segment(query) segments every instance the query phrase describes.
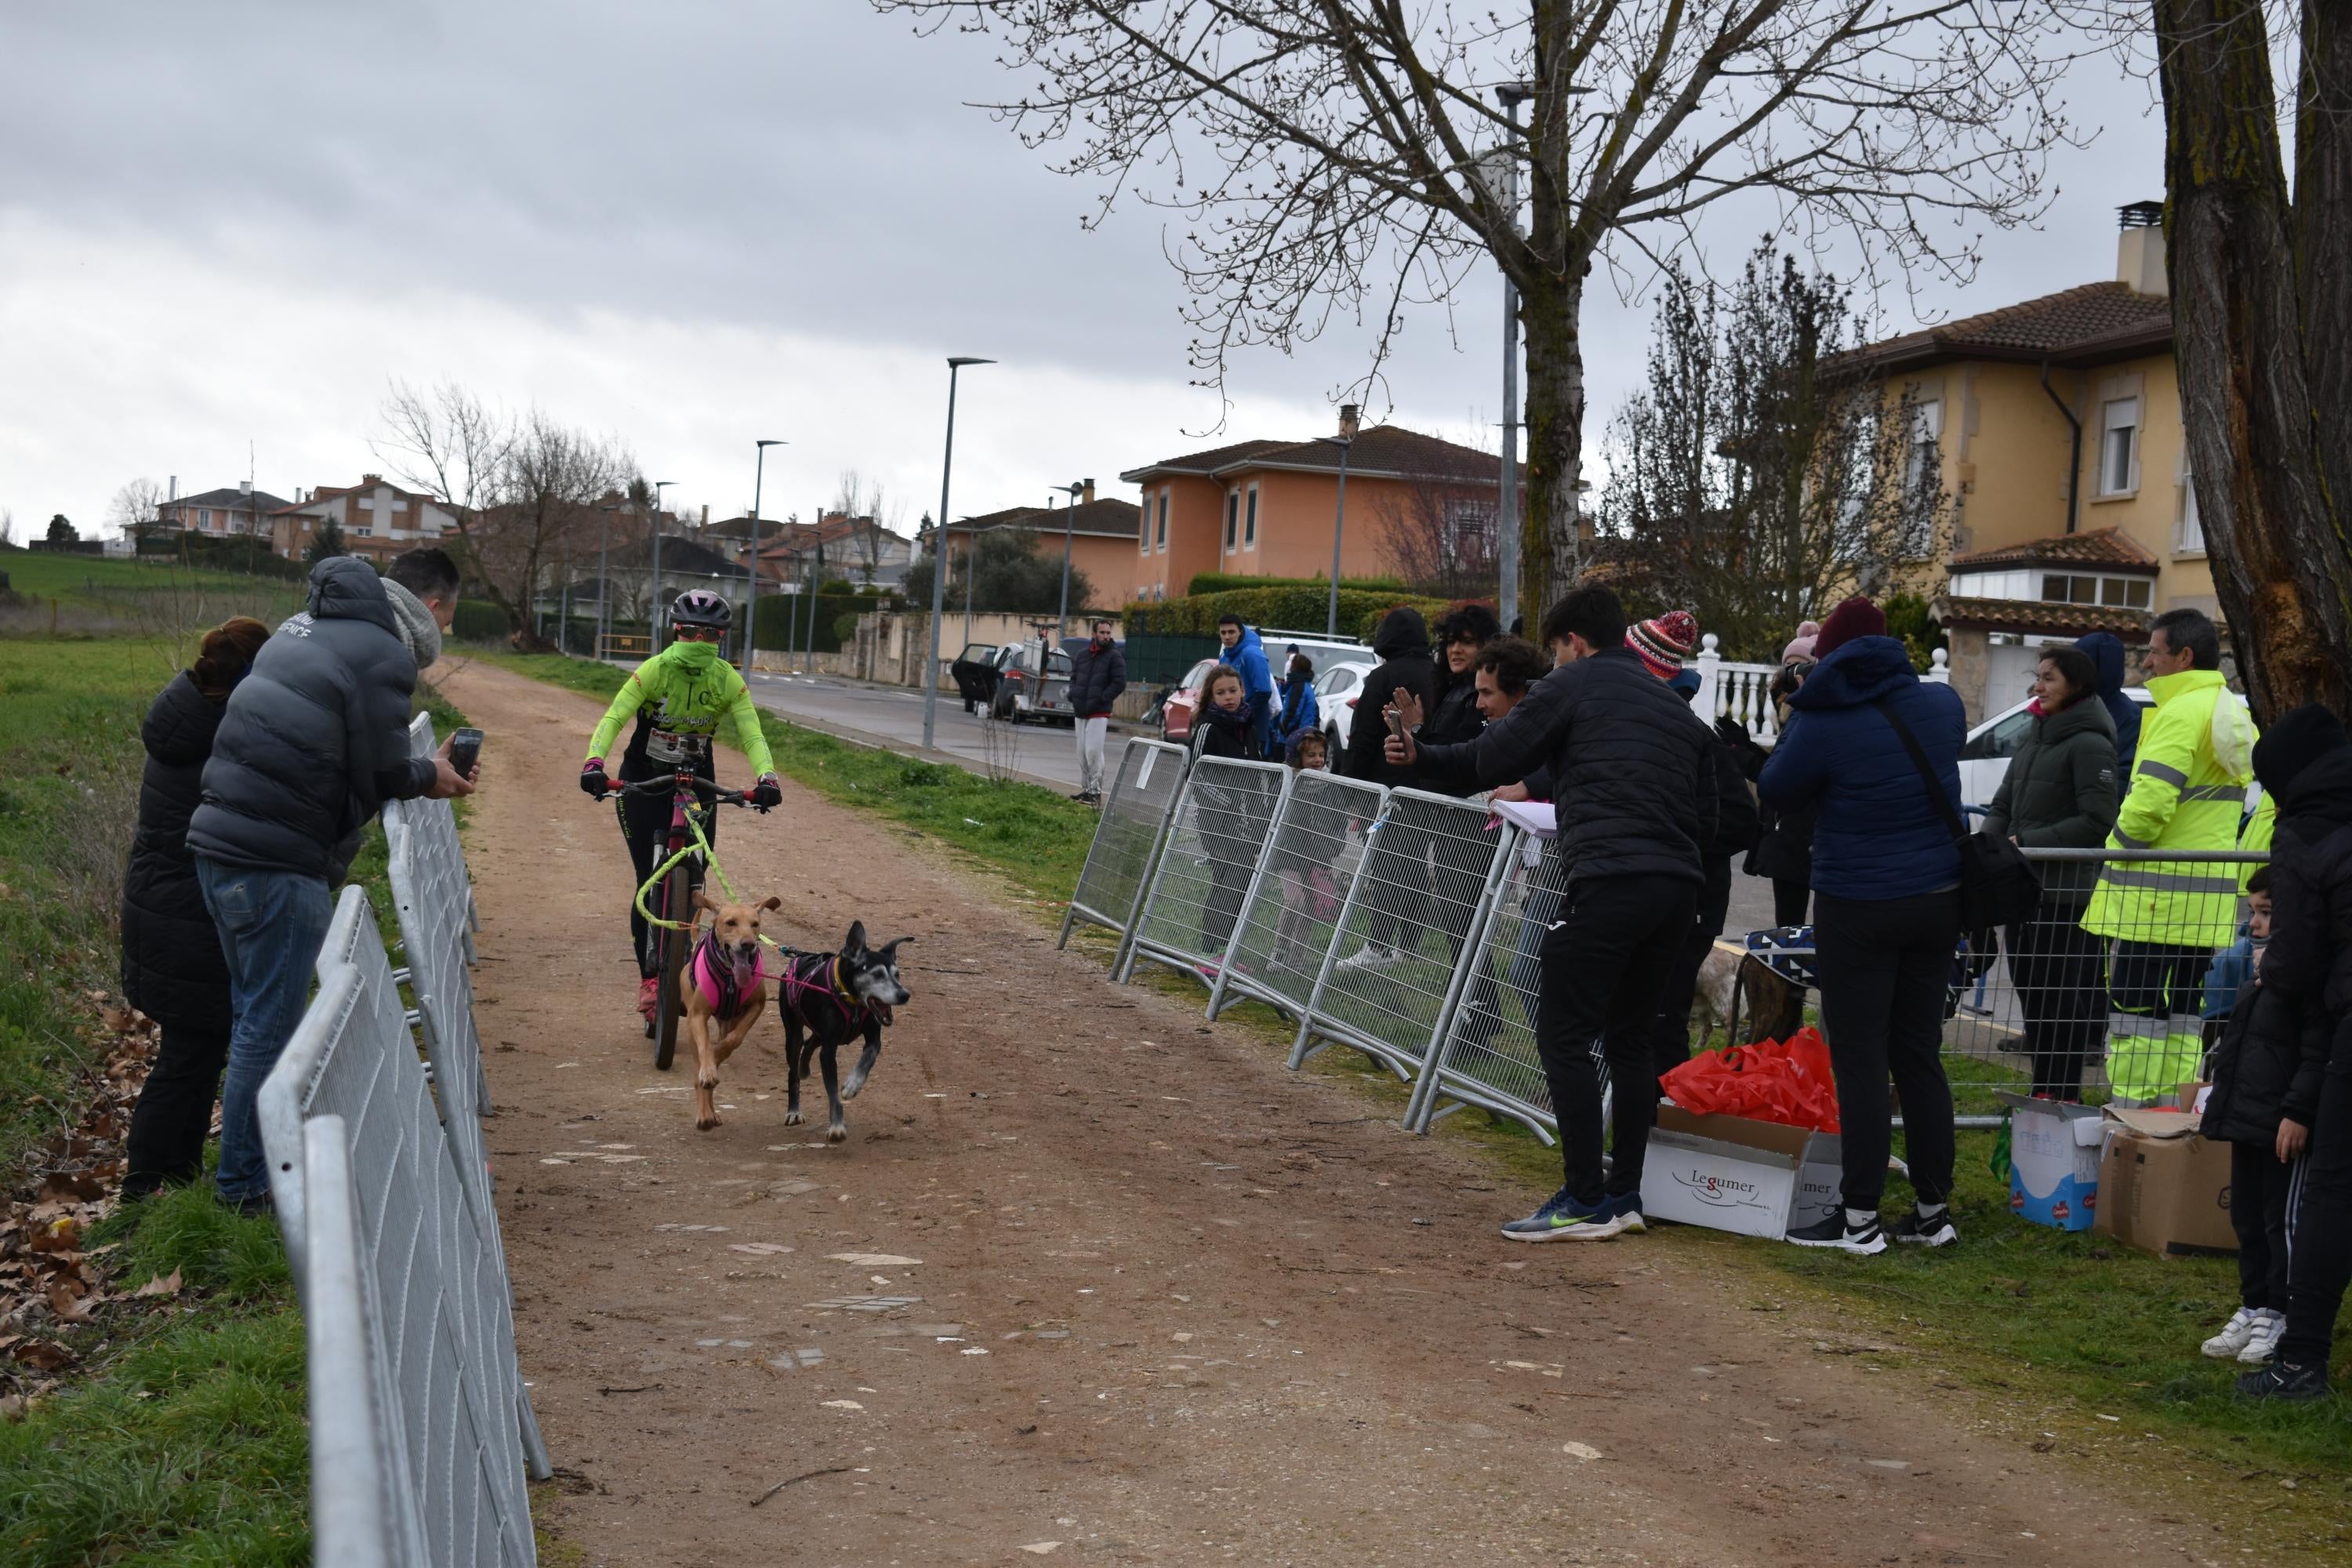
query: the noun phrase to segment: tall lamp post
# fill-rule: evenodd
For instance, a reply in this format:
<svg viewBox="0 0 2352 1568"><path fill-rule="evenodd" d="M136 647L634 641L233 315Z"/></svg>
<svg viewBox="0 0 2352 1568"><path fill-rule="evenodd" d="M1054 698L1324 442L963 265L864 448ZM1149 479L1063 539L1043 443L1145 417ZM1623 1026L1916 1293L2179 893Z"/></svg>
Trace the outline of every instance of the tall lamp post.
<svg viewBox="0 0 2352 1568"><path fill-rule="evenodd" d="M601 507L597 636L592 657L600 660L606 657L610 627L609 606L611 589L609 564L609 538L612 516L617 506L609 503Z"/></svg>
<svg viewBox="0 0 2352 1568"><path fill-rule="evenodd" d="M661 652L661 634L663 623L661 565L661 491L676 483L672 481L656 481L652 485L655 500L650 519L652 529L651 571L652 584L649 614L649 653Z"/></svg>
<svg viewBox="0 0 2352 1568"><path fill-rule="evenodd" d="M1340 411L1340 433L1336 437L1317 437L1319 442L1338 447L1339 451L1332 563L1327 610L1327 637L1336 639L1338 602L1341 568L1341 554L1344 526L1345 488L1349 453L1359 427L1359 407L1355 405L1342 405Z"/></svg>
<svg viewBox="0 0 2352 1568"><path fill-rule="evenodd" d="M1085 480L1064 487L1059 493L1066 493L1069 502L1065 508L1065 555L1062 571L1060 602L1055 636L1056 642L1066 635L1067 605L1072 560L1072 540L1075 507L1087 485Z"/></svg>
<svg viewBox="0 0 2352 1568"><path fill-rule="evenodd" d="M751 679L755 645L758 600L760 513L765 448L785 442L775 439L755 439L755 492L751 515L751 539L747 567L748 594L742 653L741 672L747 682Z"/></svg>
<svg viewBox="0 0 2352 1568"><path fill-rule="evenodd" d="M945 542L950 515L949 507L955 402L958 375L961 367L995 363L992 360L970 356L950 356L947 362L951 373L942 474L942 491L935 538L939 546L933 576L929 648L926 668L923 743L926 751L934 747L940 645L940 635L946 568Z"/></svg>

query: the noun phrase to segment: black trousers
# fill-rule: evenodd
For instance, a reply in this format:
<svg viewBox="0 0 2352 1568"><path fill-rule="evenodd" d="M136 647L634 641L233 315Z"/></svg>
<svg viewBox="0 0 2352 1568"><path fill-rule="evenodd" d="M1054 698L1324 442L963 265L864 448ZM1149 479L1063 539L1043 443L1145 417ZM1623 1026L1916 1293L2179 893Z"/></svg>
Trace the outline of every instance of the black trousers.
<svg viewBox="0 0 2352 1568"><path fill-rule="evenodd" d="M131 1196L154 1192L166 1184L185 1184L201 1175L204 1150L230 1045L228 1031L195 1030L166 1025L161 1030L157 1057L135 1106L126 1142L124 1194Z"/></svg>
<svg viewBox="0 0 2352 1568"><path fill-rule="evenodd" d="M2064 1100L2080 1100L2084 1064L2100 1051L2105 1034L2105 939L2082 930L2080 908L2044 902L2031 920L2010 925L2005 933L2011 974L2022 1015L2032 1067L2033 1091Z"/></svg>
<svg viewBox="0 0 2352 1568"><path fill-rule="evenodd" d="M1807 911L1811 894L1809 883L1801 879L1773 879L1774 921L1776 927L1801 927L1807 923Z"/></svg>
<svg viewBox="0 0 2352 1568"><path fill-rule="evenodd" d="M2272 1142L2233 1142L2231 1146L2230 1219L2241 1247L2238 1256L2242 1305L2249 1310L2285 1310L2289 1292L2288 1264L2290 1254L2290 1198L2299 1167L2279 1162Z"/></svg>
<svg viewBox="0 0 2352 1568"><path fill-rule="evenodd" d="M635 879L629 890L629 921L633 948L639 961L641 978L652 978L659 973L658 952L651 938L653 929L636 909L635 893L665 858L673 798L667 794L617 796L620 822L630 853ZM702 808L695 814L706 838L715 847L718 829L716 808ZM699 885L703 871L698 860L687 861L694 882ZM669 920L685 920L689 911L665 911ZM658 889L647 900L649 906L659 908Z"/></svg>
<svg viewBox="0 0 2352 1568"><path fill-rule="evenodd" d="M1732 871L1729 858L1708 859L1704 866L1705 876L1694 910L1692 924L1680 940L1656 1017L1653 1039L1654 1071L1659 1079L1688 1059L1690 1051L1689 1016L1700 972L1716 938L1722 934L1727 916Z"/></svg>
<svg viewBox="0 0 2352 1568"><path fill-rule="evenodd" d="M2326 1365L2336 1319L2347 1284L2352 1282L2352 1016L2338 1022L2310 1142L2291 1211L2292 1240L2286 1307L2287 1325L2276 1353L2279 1363Z"/></svg>
<svg viewBox="0 0 2352 1568"><path fill-rule="evenodd" d="M1815 900L1816 970L1822 1014L1837 1087L1842 1129L1843 1202L1850 1210L1875 1210L1883 1197L1891 1142L1890 1077L1901 1099L1912 1184L1920 1202L1932 1205L1947 1202L1952 1188L1956 1153L1952 1096L1940 1058L1944 1000L1959 930L1958 896L1956 889L1896 900L1859 901L1818 892Z"/></svg>
<svg viewBox="0 0 2352 1568"><path fill-rule="evenodd" d="M1541 943L1537 1042L1559 1130L1565 1185L1580 1204L1638 1192L1657 1099L1651 1043L1654 1019L1680 944L1692 926L1697 883L1653 876L1582 879L1569 888L1557 922ZM1612 1161L1603 1180L1601 1092L1593 1051L1601 1040L1612 1083Z"/></svg>

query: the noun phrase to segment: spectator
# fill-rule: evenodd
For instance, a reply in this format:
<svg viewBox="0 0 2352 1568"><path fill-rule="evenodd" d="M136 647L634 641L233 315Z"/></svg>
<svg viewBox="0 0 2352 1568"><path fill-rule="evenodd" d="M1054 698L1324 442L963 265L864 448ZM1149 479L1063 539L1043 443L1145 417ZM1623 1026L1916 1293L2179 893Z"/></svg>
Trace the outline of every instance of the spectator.
<svg viewBox="0 0 2352 1568"><path fill-rule="evenodd" d="M1475 737L1487 721L1482 716L1475 668L1480 650L1500 634L1499 622L1486 607L1474 604L1461 606L1442 620L1435 635L1444 667L1435 673L1435 701L1416 737L1424 745L1462 743ZM1384 707L1392 694L1379 693Z"/></svg>
<svg viewBox="0 0 2352 1568"><path fill-rule="evenodd" d="M1312 661L1302 652L1293 650L1289 658L1286 675L1279 689L1279 717L1276 728L1280 744L1287 751L1307 733L1320 734L1320 712L1314 683L1316 672Z"/></svg>
<svg viewBox="0 0 2352 1568"><path fill-rule="evenodd" d="M1426 624L1417 609L1399 606L1385 616L1373 639L1373 650L1383 660L1366 679L1348 740L1342 773L1389 787L1411 782L1411 771L1389 763L1383 745L1387 732L1382 716L1385 707L1407 694L1421 705L1412 710L1422 714L1433 700L1436 678ZM1339 962L1349 969L1382 967L1401 962L1404 955L1399 942L1409 917L1417 912L1428 895L1426 884L1412 885L1412 868L1402 866L1390 877L1373 881L1362 895L1369 909L1365 945Z"/></svg>
<svg viewBox="0 0 2352 1568"><path fill-rule="evenodd" d="M2240 1245L2241 1306L2219 1332L2202 1342L2202 1354L2259 1365L2272 1362L2284 1330L2290 1289L2291 1196L2316 1115L2330 1045L2325 1012L2316 1005L2301 1005L2260 979L2261 956L2273 930L2269 868L2262 868L2251 879L2249 934L2254 966L2209 1061L2211 1085L2199 1129L2205 1137L2231 1144L2230 1217Z"/></svg>
<svg viewBox="0 0 2352 1568"><path fill-rule="evenodd" d="M1274 844L1267 865L1278 881L1283 906L1270 958L1274 966L1289 968L1311 983L1328 939L1326 928L1338 913L1341 896L1331 868L1347 845L1346 812L1300 793L1296 784L1286 814L1286 833ZM1328 741L1320 731L1310 726L1297 730L1287 746L1285 761L1294 774L1322 773L1328 770Z"/></svg>
<svg viewBox="0 0 2352 1568"><path fill-rule="evenodd" d="M2125 647L2112 633L2094 633L2079 639L2074 646L2090 658L2096 671L2098 696L2114 724L2120 780L2130 776L2143 721L2143 706L2124 695L2126 666Z"/></svg>
<svg viewBox="0 0 2352 1568"><path fill-rule="evenodd" d="M2037 665L2031 731L2010 763L1981 829L2028 848L2095 848L2104 844L2117 817L2119 795L2113 721L2097 697L2098 675L2091 658L2075 647L2046 650ZM2099 1003L2104 995L2103 943L2080 925L2096 875L2090 865L2053 862L2040 865L2043 895L2032 917L2009 926L2006 936L2011 973L2021 1010L2035 1094L2067 1101L2080 1100L2084 1063L2095 1053L2101 1030Z"/></svg>
<svg viewBox="0 0 2352 1568"><path fill-rule="evenodd" d="M1706 957L1727 923L1734 858L1756 849L1760 831L1758 804L1742 766L1742 751L1695 713L1713 745L1717 826L1702 858L1702 882L1692 927L1683 939L1658 1016L1654 1044L1654 1065L1659 1078L1689 1058L1689 1015ZM1697 670L1678 668L1667 683L1686 702L1696 700L1701 686ZM1677 611L1690 623L1677 640L1673 627L1660 627L1668 646L1695 647L1698 629L1695 618ZM1740 742L1749 741L1742 729Z"/></svg>
<svg viewBox="0 0 2352 1568"><path fill-rule="evenodd" d="M146 753L136 829L124 882L121 917L122 984L128 1001L160 1026L157 1053L134 1110L126 1142L124 1197L147 1196L167 1183L184 1184L196 1180L230 1038L232 1017L229 974L185 843L188 820L200 801L200 781L226 703L270 632L263 622L239 616L204 634L196 661L169 682L152 705L141 732Z"/></svg>
<svg viewBox="0 0 2352 1568"><path fill-rule="evenodd" d="M1767 802L1759 802L1759 841L1744 865L1748 874L1767 878L1772 883L1775 927L1789 928L1806 926L1811 898L1811 852L1819 809L1817 804L1783 809ZM1819 625L1808 619L1784 648L1780 666L1768 689L1780 730L1786 730L1791 711L1788 704L1814 667ZM1754 741L1739 720L1727 716L1716 721L1718 736L1737 751L1744 775L1753 784L1769 753Z"/></svg>
<svg viewBox="0 0 2352 1568"><path fill-rule="evenodd" d="M1087 804L1099 804L1102 795L1108 724L1115 704L1127 684L1123 653L1114 637L1114 623L1100 618L1093 623L1091 640L1073 657L1067 691L1073 712L1081 773L1080 789L1073 798Z"/></svg>
<svg viewBox="0 0 2352 1568"><path fill-rule="evenodd" d="M222 1202L252 1213L269 1207L267 1166L255 1118L255 1095L299 1020L331 911L331 889L343 879L362 829L384 800L465 795L474 785L448 764L447 743L430 760L413 756L407 726L417 672L438 657L440 635L454 616L458 575L447 554L428 546L398 556L382 579L365 561L345 556L322 561L311 571L309 604L261 646L247 677L230 695L202 776L202 797L185 841L228 968L233 1019L223 1098L218 1191Z"/></svg>
<svg viewBox="0 0 2352 1568"><path fill-rule="evenodd" d="M1255 755L1262 758L1274 755L1273 712L1276 683L1256 630L1250 628L1237 614L1223 615L1218 626L1223 663L1240 675L1244 683L1246 713L1255 734Z"/></svg>
<svg viewBox="0 0 2352 1568"><path fill-rule="evenodd" d="M1602 1238L1643 1228L1640 1184L1655 1107L1649 1034L1677 949L1694 917L1704 848L1714 834L1716 808L1709 739L1679 700L1625 644L1626 620L1614 593L1591 584L1570 591L1544 617L1544 637L1564 667L1537 684L1504 719L1465 745L1420 748L1408 731L1391 738L1390 760L1443 784L1484 788L1522 780L1549 762L1557 785L1558 851L1568 879L1561 914L1542 941L1538 1046L1560 1131L1565 1183L1534 1215L1505 1225L1505 1236L1519 1241ZM1612 1160L1603 1179L1601 1095L1592 1044L1601 1039L1614 1089ZM1402 697L1402 716L1418 716Z"/></svg>
<svg viewBox="0 0 2352 1568"><path fill-rule="evenodd" d="M1938 1247L1958 1239L1948 1208L1955 1161L1952 1099L1940 1058L1943 1003L1959 930L1958 852L1952 828L1960 803L1957 758L1967 731L1962 703L1948 686L1920 682L1903 643L1885 635L1885 615L1866 598L1852 597L1836 606L1817 637L1818 664L1790 700L1792 716L1758 780L1761 798L1780 809L1819 807L1812 858L1816 970L1842 1118L1843 1210L1789 1235L1796 1244L1875 1255L1886 1247L1879 1217L1891 1141L1890 1075L1901 1100L1916 1211L1895 1225L1897 1241ZM1907 733L1927 758L1926 779L1903 737Z"/></svg>
<svg viewBox="0 0 2352 1568"><path fill-rule="evenodd" d="M2345 939L2352 928L2352 742L2336 714L2314 703L2288 711L2254 748L2254 768L2267 795L2277 802L2270 883L2274 930L2260 967L2260 988L2320 1014L2331 1037L2305 1162L2292 1215L2287 1319L2272 1367L2240 1379L2240 1392L2255 1397L2296 1400L2320 1398L2328 1392L2328 1363L2336 1321L2352 1269L2352 942Z"/></svg>
<svg viewBox="0 0 2352 1568"><path fill-rule="evenodd" d="M2214 952L2232 941L2241 880L2231 866L2139 859L2109 861L2101 866L2083 924L2092 933L2116 940L2109 968L2107 1078L2116 1095L2143 1104L2168 1098L2196 1074L2203 1048L2200 997L2202 976ZM2220 642L2213 623L2200 611L2179 608L2156 617L2145 658L2156 710L2145 720L2128 786L2107 846L2118 849L2230 850L2236 846L2255 731L2242 699L2229 691L2219 670Z"/></svg>

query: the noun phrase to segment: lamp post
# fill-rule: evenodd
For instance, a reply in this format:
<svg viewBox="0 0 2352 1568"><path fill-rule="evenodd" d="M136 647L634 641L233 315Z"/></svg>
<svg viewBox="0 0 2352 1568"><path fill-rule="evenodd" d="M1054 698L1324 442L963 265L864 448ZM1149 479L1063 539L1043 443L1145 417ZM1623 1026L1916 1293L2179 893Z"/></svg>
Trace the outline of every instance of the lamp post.
<svg viewBox="0 0 2352 1568"><path fill-rule="evenodd" d="M742 655L741 672L747 682L751 675L755 644L759 572L758 568L760 513L765 448L786 442L776 439L755 439L755 487L753 505L751 510L751 539L747 567L748 592Z"/></svg>
<svg viewBox="0 0 2352 1568"><path fill-rule="evenodd" d="M814 544L814 563L810 599L809 627L806 638L803 674L813 678L814 673L814 624L821 602L817 595L821 591L824 578L825 566L823 532L825 515L824 507L821 503L816 510L817 523Z"/></svg>
<svg viewBox="0 0 2352 1568"><path fill-rule="evenodd" d="M1075 507L1086 488L1086 482L1082 481L1065 486L1060 493L1066 493L1069 501L1065 507L1065 555L1062 571L1060 601L1055 635L1056 642L1066 634L1067 605L1072 559L1072 538Z"/></svg>
<svg viewBox="0 0 2352 1568"><path fill-rule="evenodd" d="M1340 411L1340 433L1336 437L1317 437L1319 442L1336 446L1339 450L1332 564L1327 607L1327 637L1336 639L1338 599L1341 570L1341 556L1344 524L1345 488L1349 453L1359 427L1359 409L1357 405L1342 405Z"/></svg>
<svg viewBox="0 0 2352 1568"><path fill-rule="evenodd" d="M611 586L609 565L609 537L612 515L616 509L615 505L608 503L601 507L597 636L592 656L600 660L605 658L610 629L609 607Z"/></svg>
<svg viewBox="0 0 2352 1568"><path fill-rule="evenodd" d="M652 583L649 610L649 653L658 653L661 649L661 634L663 623L661 597L661 491L676 482L657 481L652 485L655 500L650 520L652 528L651 572Z"/></svg>
<svg viewBox="0 0 2352 1568"><path fill-rule="evenodd" d="M926 751L934 747L940 658L940 622L942 612L946 563L944 546L948 528L955 400L958 374L963 366L996 363L992 360L969 356L950 356L947 362L951 374L942 471L942 490L936 539L940 548L934 571L924 710L923 743ZM969 579L967 616L969 613Z"/></svg>

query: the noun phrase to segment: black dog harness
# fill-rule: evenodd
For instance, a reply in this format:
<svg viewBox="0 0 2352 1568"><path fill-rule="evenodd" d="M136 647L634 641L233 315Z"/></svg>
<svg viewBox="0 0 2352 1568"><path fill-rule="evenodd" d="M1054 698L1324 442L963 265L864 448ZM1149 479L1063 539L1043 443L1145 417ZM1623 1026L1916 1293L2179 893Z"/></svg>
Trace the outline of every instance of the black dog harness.
<svg viewBox="0 0 2352 1568"><path fill-rule="evenodd" d="M856 1031L867 1016L887 1027L893 1022L893 1009L886 1003L853 1000L847 993L838 955L820 953L797 957L786 965L779 978L786 1005L802 1013L814 1029L817 1018L799 1004L802 996L814 994L830 1001L838 1011L845 1034Z"/></svg>

